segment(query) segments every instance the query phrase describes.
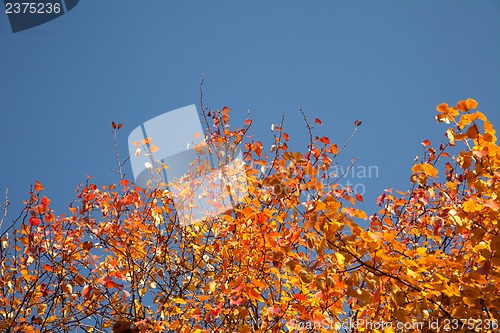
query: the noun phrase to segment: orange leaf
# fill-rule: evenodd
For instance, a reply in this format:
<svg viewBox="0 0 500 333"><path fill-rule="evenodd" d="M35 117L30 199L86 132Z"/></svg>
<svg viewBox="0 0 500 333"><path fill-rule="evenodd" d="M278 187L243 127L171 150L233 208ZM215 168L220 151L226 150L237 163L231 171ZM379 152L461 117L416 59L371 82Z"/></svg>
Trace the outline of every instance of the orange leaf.
<svg viewBox="0 0 500 333"><path fill-rule="evenodd" d="M117 128L115 127L117 127L115 122L112 122L112 128L115 129Z"/></svg>
<svg viewBox="0 0 500 333"><path fill-rule="evenodd" d="M124 187L126 187L128 184L129 180L124 179L120 181L120 184Z"/></svg>
<svg viewBox="0 0 500 333"><path fill-rule="evenodd" d="M255 299L259 299L260 301L261 297L261 296L259 292L253 288L251 288L250 290L249 288L248 294L251 298Z"/></svg>
<svg viewBox="0 0 500 333"><path fill-rule="evenodd" d="M466 132L466 134L469 138L474 139L476 139L478 134L478 132L476 127L477 126L473 124L473 125L468 128Z"/></svg>
<svg viewBox="0 0 500 333"><path fill-rule="evenodd" d="M361 202L363 202L363 198L361 194L359 193L356 194L356 199Z"/></svg>
<svg viewBox="0 0 500 333"><path fill-rule="evenodd" d="M485 202L484 206L489 208L493 210L494 211L499 211L500 209L500 204L497 200L491 199L490 199Z"/></svg>
<svg viewBox="0 0 500 333"><path fill-rule="evenodd" d="M41 204L45 206L49 206L51 202L50 198L49 200L45 195L41 200Z"/></svg>
<svg viewBox="0 0 500 333"><path fill-rule="evenodd" d="M286 140L284 141L289 141L289 137L287 133L283 132L283 138Z"/></svg>
<svg viewBox="0 0 500 333"><path fill-rule="evenodd" d="M465 100L461 100L457 103L457 107L460 111L464 112L468 110L467 105Z"/></svg>
<svg viewBox="0 0 500 333"><path fill-rule="evenodd" d="M151 138L146 138L141 141L142 144L146 144L146 145L150 143L151 142Z"/></svg>
<svg viewBox="0 0 500 333"><path fill-rule="evenodd" d="M474 99L470 98L469 97L466 101L466 106L467 104L468 109L473 109L477 108L478 104Z"/></svg>
<svg viewBox="0 0 500 333"><path fill-rule="evenodd" d="M245 126L246 125L251 125L252 121L253 120L247 119L244 121Z"/></svg>
<svg viewBox="0 0 500 333"><path fill-rule="evenodd" d="M330 142L329 138L328 138L324 136L324 137L321 138L320 141L321 142L325 144L330 144Z"/></svg>
<svg viewBox="0 0 500 333"><path fill-rule="evenodd" d="M308 298L304 295L300 293L296 294L295 293L294 298L297 300L306 301L307 299Z"/></svg>
<svg viewBox="0 0 500 333"><path fill-rule="evenodd" d="M258 156L260 157L262 153L262 144L260 141L256 143L255 152L257 155Z"/></svg>
<svg viewBox="0 0 500 333"><path fill-rule="evenodd" d="M158 151L159 149L159 147L155 145L151 145L150 147L150 151L153 153Z"/></svg>
<svg viewBox="0 0 500 333"><path fill-rule="evenodd" d="M53 269L51 265L47 264L46 264L44 265L43 266L44 270L48 271L49 272L53 272Z"/></svg>
<svg viewBox="0 0 500 333"><path fill-rule="evenodd" d="M321 125L322 125L322 121L318 118L315 118L315 123Z"/></svg>
<svg viewBox="0 0 500 333"><path fill-rule="evenodd" d="M42 185L39 181L36 181L34 188L35 191L40 191L44 190L43 186Z"/></svg>
<svg viewBox="0 0 500 333"><path fill-rule="evenodd" d="M255 286L260 288L264 288L266 287L265 283L259 280L253 280L252 283Z"/></svg>
<svg viewBox="0 0 500 333"><path fill-rule="evenodd" d="M424 140L422 143L423 146L425 147L430 145L431 144L430 140Z"/></svg>
<svg viewBox="0 0 500 333"><path fill-rule="evenodd" d="M443 113L447 111L448 111L449 108L447 103L442 103L440 104L436 107L436 109L437 111Z"/></svg>
<svg viewBox="0 0 500 333"><path fill-rule="evenodd" d="M338 146L336 144L332 144L331 143L330 148L332 152L332 153L336 155L338 152Z"/></svg>

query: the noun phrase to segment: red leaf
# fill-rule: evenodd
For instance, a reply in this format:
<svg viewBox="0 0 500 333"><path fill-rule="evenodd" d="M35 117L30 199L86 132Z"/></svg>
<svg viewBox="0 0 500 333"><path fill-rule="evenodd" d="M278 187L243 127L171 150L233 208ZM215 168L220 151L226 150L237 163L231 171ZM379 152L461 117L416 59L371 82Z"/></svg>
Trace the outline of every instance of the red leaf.
<svg viewBox="0 0 500 333"><path fill-rule="evenodd" d="M439 230L441 226L441 222L440 221L436 221L434 226L433 231L434 236L438 236L439 234Z"/></svg>
<svg viewBox="0 0 500 333"><path fill-rule="evenodd" d="M284 141L289 141L289 137L288 134L283 132L283 138L286 140Z"/></svg>
<svg viewBox="0 0 500 333"><path fill-rule="evenodd" d="M115 127L117 127L115 122L112 122L112 128L115 129L117 128Z"/></svg>
<svg viewBox="0 0 500 333"><path fill-rule="evenodd" d="M315 118L315 123L321 125L322 125L322 121L318 118Z"/></svg>
<svg viewBox="0 0 500 333"><path fill-rule="evenodd" d="M46 264L44 265L43 266L43 267L46 271L51 272L53 272L53 269L51 265L47 264Z"/></svg>
<svg viewBox="0 0 500 333"><path fill-rule="evenodd" d="M269 313L273 314L274 315L279 315L281 308L279 306L275 306L273 307L269 307L268 309Z"/></svg>
<svg viewBox="0 0 500 333"><path fill-rule="evenodd" d="M241 284L235 288L233 290L237 292L240 292L243 288L245 286L243 283Z"/></svg>
<svg viewBox="0 0 500 333"><path fill-rule="evenodd" d="M142 319L142 320L135 322L134 323L135 326L138 326L146 323L147 321L147 319Z"/></svg>
<svg viewBox="0 0 500 333"><path fill-rule="evenodd" d="M124 179L120 181L120 184L124 187L126 187L128 184L129 180Z"/></svg>
<svg viewBox="0 0 500 333"><path fill-rule="evenodd" d="M246 125L251 125L252 121L253 120L247 119L244 121L245 126Z"/></svg>
<svg viewBox="0 0 500 333"><path fill-rule="evenodd" d="M239 297L237 298L239 299L233 300L235 299L231 300L230 301L230 305L234 305L239 306L244 303L245 303L245 300Z"/></svg>
<svg viewBox="0 0 500 333"><path fill-rule="evenodd" d="M361 194L357 193L356 195L356 199L361 202L363 202L363 198Z"/></svg>
<svg viewBox="0 0 500 333"><path fill-rule="evenodd" d="M92 289L93 288L89 285L85 285L82 289L82 296L84 299L88 299L90 296Z"/></svg>
<svg viewBox="0 0 500 333"><path fill-rule="evenodd" d="M119 129L123 128L122 127L122 123L119 123L117 127Z"/></svg>
<svg viewBox="0 0 500 333"><path fill-rule="evenodd" d="M432 143L428 140L424 140L421 144L425 147L430 145Z"/></svg>
<svg viewBox="0 0 500 333"><path fill-rule="evenodd" d="M491 263L490 261L486 261L481 268L478 269L477 272L482 275L488 275L489 272L491 267Z"/></svg>
<svg viewBox="0 0 500 333"><path fill-rule="evenodd" d="M29 220L30 225L32 226L36 226L40 225L41 222L40 219L33 217L32 216Z"/></svg>

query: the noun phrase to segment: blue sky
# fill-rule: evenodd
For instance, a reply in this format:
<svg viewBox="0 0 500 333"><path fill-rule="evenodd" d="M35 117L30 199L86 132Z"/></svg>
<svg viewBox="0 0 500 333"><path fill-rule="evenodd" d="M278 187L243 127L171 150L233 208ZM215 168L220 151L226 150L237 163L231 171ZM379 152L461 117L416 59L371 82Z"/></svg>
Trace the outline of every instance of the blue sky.
<svg viewBox="0 0 500 333"><path fill-rule="evenodd" d="M276 1L272 2L200 1L109 1L85 0L60 18L26 31L11 33L6 13L0 13L0 59L2 66L0 77L0 142L1 146L0 189L9 188L12 214L16 216L31 184L38 180L44 185L57 213L64 213L75 195L74 189L91 174L99 185L118 182L118 175L110 170L116 166L110 121L124 123L119 142L122 158L128 154L127 139L129 132L145 121L171 110L198 102L201 74L205 75L204 104L212 108L231 107L234 125L241 125L250 109L255 139L271 142L270 124L280 122L282 113L286 111L285 130L291 135L291 148L306 151L307 132L299 112L300 107L311 120L318 116L325 125L316 127L316 133L341 144L348 136L356 119L364 122L339 163L346 167L353 156L360 167L377 166L379 175L364 179L350 179L365 188L365 203L361 206L372 214L376 197L386 188L408 189L412 159L421 152L421 141L428 138L435 144L442 140L446 125L435 123L435 106L442 102L454 103L460 99L473 97L495 126L500 126L500 2L496 0L468 1ZM131 168L127 165L125 171L132 178Z"/></svg>

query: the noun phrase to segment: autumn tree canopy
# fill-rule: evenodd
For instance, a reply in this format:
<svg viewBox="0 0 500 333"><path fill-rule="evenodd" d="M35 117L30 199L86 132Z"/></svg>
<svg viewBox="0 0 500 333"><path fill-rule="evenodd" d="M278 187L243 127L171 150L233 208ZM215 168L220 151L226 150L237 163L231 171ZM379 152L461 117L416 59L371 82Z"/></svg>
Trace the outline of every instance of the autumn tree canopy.
<svg viewBox="0 0 500 333"><path fill-rule="evenodd" d="M40 182L35 182L19 218L4 215L0 251L0 332L109 332L117 321L132 322L137 332L425 332L497 332L500 318L500 181L500 151L493 126L477 108L477 102L469 98L451 106L444 103L437 106L436 121L445 123L445 140L436 145L424 139L421 157L408 173L409 189L402 191L387 190L378 197L379 210L370 215L356 208L356 202L364 199L339 185L329 171L344 146L333 143L326 137L315 137L312 126L322 124L318 118L311 122L304 118L310 141L306 152L291 151L286 144L290 137L281 124L273 127L274 143L270 148L246 135L252 120L233 130L229 126L229 109L202 111L210 124L205 134L210 142L243 146L247 196L231 209L211 218L186 225L180 225L169 188L141 188L122 176L114 185L97 185L88 180L78 187L77 196L66 213L55 214ZM139 142L144 153L154 146ZM113 124L115 138L122 126ZM361 123L355 122L354 132Z"/></svg>

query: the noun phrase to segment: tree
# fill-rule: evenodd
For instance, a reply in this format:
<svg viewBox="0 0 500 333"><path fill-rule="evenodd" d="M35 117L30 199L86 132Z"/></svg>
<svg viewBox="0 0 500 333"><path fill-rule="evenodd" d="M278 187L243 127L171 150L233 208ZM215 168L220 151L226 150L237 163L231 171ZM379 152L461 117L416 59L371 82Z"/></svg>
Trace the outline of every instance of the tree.
<svg viewBox="0 0 500 333"><path fill-rule="evenodd" d="M246 134L253 121L247 120L242 128L229 129L229 109L202 111L208 122L207 139L218 144L244 144L248 196L233 208L215 217L184 226L177 223L170 190L157 188L143 189L122 178L117 185L100 186L87 182L79 187L77 198L69 207L70 215L57 215L50 208L51 200L43 195L43 186L37 181L31 190L24 211L1 233L0 302L0 329L4 332L104 332L118 322L132 323L138 332L419 332L497 332L500 318L500 238L499 230L500 152L493 127L471 98L450 107L444 103L438 106L436 120L453 126L446 131L447 142L433 148L428 140L423 141L423 154L411 170L411 188L404 192L387 190L376 200L380 210L369 217L354 206L362 197L338 186L328 171L342 149L325 137L314 137L312 124L304 117L310 140L306 153L292 152L287 147L289 136L279 124L273 128L274 145L267 153L260 141L254 141ZM113 123L115 137L121 126ZM142 143L145 152L152 146ZM361 123L355 122L353 134Z"/></svg>

